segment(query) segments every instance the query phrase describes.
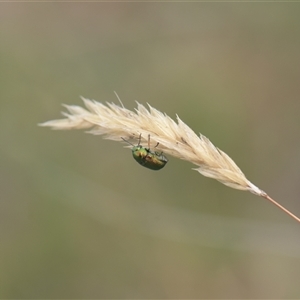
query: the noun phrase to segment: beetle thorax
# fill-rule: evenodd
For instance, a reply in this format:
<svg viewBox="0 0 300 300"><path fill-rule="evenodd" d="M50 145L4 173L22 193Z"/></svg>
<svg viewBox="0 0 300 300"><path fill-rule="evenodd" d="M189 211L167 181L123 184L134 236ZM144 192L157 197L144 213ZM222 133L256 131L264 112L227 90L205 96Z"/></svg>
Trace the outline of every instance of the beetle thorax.
<svg viewBox="0 0 300 300"><path fill-rule="evenodd" d="M149 150L141 146L136 146L132 148L132 152L135 157L140 157L142 158L147 156L149 152Z"/></svg>

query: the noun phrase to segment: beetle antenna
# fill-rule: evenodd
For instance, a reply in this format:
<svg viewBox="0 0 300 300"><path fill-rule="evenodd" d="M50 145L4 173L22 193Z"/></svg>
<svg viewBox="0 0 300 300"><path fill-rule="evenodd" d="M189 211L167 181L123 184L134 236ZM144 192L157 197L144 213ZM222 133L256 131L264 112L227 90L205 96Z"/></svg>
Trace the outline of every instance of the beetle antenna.
<svg viewBox="0 0 300 300"><path fill-rule="evenodd" d="M122 137L121 138L122 140L131 145L134 147L134 145L128 141L126 140Z"/></svg>

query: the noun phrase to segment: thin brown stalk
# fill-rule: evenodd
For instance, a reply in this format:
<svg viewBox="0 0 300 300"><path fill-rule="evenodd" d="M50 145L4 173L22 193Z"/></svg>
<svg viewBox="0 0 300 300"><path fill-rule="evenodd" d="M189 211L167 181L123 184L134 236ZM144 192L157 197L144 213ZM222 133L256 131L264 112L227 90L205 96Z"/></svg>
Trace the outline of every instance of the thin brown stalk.
<svg viewBox="0 0 300 300"><path fill-rule="evenodd" d="M148 109L138 102L135 111L127 110L120 101L121 105L117 105L113 103L102 104L93 100L82 98L86 108L73 105L64 105L69 113L62 112L66 118L58 120L52 120L39 125L49 127L58 130L83 129L90 129L88 132L95 135L104 135L105 138L121 142L125 139L133 143L137 143L138 138L141 137L141 144L147 146L149 134L151 138L150 148L158 145L156 149L170 155L190 162L197 166L194 170L207 177L215 179L232 188L249 191L270 201L300 223L300 219L272 199L263 191L250 182L231 158L221 150L213 145L208 138L201 134L199 136L177 116L177 123L165 114L152 107L148 103Z"/></svg>
<svg viewBox="0 0 300 300"><path fill-rule="evenodd" d="M266 194L261 196L266 199L271 202L271 203L275 205L291 217L295 220L299 222L300 224L300 218L299 218L288 210L273 199L269 196Z"/></svg>

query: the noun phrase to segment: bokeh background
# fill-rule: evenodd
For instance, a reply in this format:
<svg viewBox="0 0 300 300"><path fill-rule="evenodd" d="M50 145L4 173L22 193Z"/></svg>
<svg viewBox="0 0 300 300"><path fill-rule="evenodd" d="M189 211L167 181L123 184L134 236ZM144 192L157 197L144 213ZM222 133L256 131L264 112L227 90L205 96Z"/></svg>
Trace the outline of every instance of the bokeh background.
<svg viewBox="0 0 300 300"><path fill-rule="evenodd" d="M39 122L60 118L61 103L82 105L79 95L103 102L118 102L113 91L117 91L126 108L134 109L136 100L144 104L148 103L173 117L177 114L192 128L210 138L214 144L231 156L251 181L296 214L300 215L299 183L300 157L299 119L300 37L300 8L298 3L0 3L1 72L0 125L0 233L0 298L300 298L300 227L296 222L265 200L248 193L231 189L192 170L192 164L171 157L163 170L156 172L141 167L132 159L131 152L120 144L78 131L54 131L36 126Z"/></svg>

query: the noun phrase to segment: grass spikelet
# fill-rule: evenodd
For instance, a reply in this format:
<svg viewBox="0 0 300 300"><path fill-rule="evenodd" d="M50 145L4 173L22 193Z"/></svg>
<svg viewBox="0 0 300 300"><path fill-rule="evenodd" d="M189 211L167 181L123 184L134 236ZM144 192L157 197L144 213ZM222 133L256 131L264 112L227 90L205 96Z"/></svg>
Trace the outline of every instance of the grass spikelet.
<svg viewBox="0 0 300 300"><path fill-rule="evenodd" d="M137 107L134 112L126 109L120 100L121 105L117 105L113 103L107 103L107 105L81 97L86 108L73 105L64 105L68 112L63 112L64 119L48 121L38 125L58 130L85 129L90 129L88 132L95 135L104 135L106 139L123 142L122 138L135 143L141 134L142 143L147 143L147 138L150 133L151 139L151 147L155 147L159 142L157 149L167 154L190 162L197 166L194 169L203 175L217 180L227 186L241 190L249 191L270 201L300 223L300 219L271 198L263 191L250 182L236 164L228 155L218 148L214 146L208 138L201 134L199 136L177 116L177 123L167 115L148 105L148 109L137 101Z"/></svg>

